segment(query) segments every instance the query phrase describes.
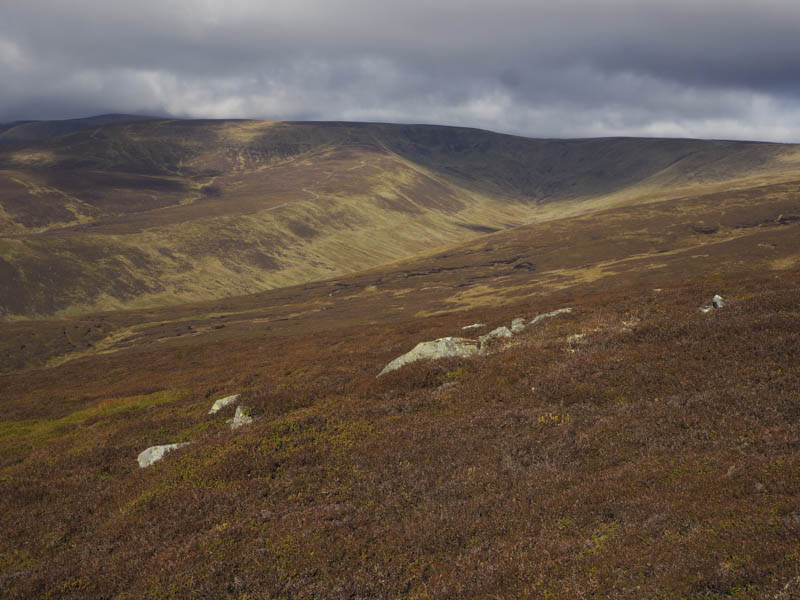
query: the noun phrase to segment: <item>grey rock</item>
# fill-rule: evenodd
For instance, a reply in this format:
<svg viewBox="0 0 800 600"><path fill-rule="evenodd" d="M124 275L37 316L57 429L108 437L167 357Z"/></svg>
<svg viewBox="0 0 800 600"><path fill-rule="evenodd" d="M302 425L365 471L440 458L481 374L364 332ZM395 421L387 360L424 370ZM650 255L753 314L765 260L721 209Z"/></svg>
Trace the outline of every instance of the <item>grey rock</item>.
<svg viewBox="0 0 800 600"><path fill-rule="evenodd" d="M190 444L191 442L179 443L154 446L148 448L140 453L137 458L140 468L145 468L162 459L166 453L176 449Z"/></svg>
<svg viewBox="0 0 800 600"><path fill-rule="evenodd" d="M240 427L251 424L254 420L250 413L250 409L242 406L237 406L234 417L226 421L231 425L231 429L234 430Z"/></svg>
<svg viewBox="0 0 800 600"><path fill-rule="evenodd" d="M230 396L216 400L210 409L208 414L214 414L224 408L232 404L239 398L240 394L235 394Z"/></svg>
<svg viewBox="0 0 800 600"><path fill-rule="evenodd" d="M547 313L541 314L535 317L529 322L529 326L535 325L544 320L550 318L563 314L570 313L573 309L569 307L555 310Z"/></svg>
<svg viewBox="0 0 800 600"><path fill-rule="evenodd" d="M511 323L511 333L518 333L524 330L527 326L525 318L514 318Z"/></svg>
<svg viewBox="0 0 800 600"><path fill-rule="evenodd" d="M416 345L413 349L388 363L378 376L388 373L412 362L423 359L434 359L448 357L469 357L478 354L478 344L473 340L455 337L447 337L432 341L422 342Z"/></svg>
<svg viewBox="0 0 800 600"><path fill-rule="evenodd" d="M462 327L462 330L466 331L478 329L485 327L485 324L480 323L476 323L474 324L473 324Z"/></svg>
<svg viewBox="0 0 800 600"><path fill-rule="evenodd" d="M497 338L506 338L513 337L511 330L504 326L497 328L484 335L479 337L479 341L481 345L485 344L487 342L492 339Z"/></svg>

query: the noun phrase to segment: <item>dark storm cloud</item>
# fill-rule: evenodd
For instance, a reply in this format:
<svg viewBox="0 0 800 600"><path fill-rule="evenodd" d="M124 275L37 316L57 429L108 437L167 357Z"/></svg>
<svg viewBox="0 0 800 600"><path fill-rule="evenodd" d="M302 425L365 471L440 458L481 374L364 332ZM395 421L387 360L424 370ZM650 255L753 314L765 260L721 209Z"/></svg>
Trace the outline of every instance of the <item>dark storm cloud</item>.
<svg viewBox="0 0 800 600"><path fill-rule="evenodd" d="M390 2L358 0L330 1L140 0L135 3L93 0L0 0L0 120L73 117L100 112L156 113L183 116L334 119L433 122L474 126L535 136L662 135L800 140L800 4L792 0L676 0L669 3L640 0L487 1L454 0Z"/></svg>

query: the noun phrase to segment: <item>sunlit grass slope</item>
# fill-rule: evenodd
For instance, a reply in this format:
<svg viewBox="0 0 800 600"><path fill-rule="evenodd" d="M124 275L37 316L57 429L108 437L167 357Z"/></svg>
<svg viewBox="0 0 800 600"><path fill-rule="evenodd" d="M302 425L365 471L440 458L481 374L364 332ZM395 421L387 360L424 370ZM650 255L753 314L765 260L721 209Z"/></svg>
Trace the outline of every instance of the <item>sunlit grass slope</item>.
<svg viewBox="0 0 800 600"><path fill-rule="evenodd" d="M163 119L112 124L38 141L0 146L0 276L5 284L0 290L0 312L5 319L165 305L238 295L339 276L423 253L496 230L589 212L717 191L800 179L800 154L794 146L690 140L601 139L597 140L536 140L460 128L347 123L289 123L246 121L180 121Z"/></svg>

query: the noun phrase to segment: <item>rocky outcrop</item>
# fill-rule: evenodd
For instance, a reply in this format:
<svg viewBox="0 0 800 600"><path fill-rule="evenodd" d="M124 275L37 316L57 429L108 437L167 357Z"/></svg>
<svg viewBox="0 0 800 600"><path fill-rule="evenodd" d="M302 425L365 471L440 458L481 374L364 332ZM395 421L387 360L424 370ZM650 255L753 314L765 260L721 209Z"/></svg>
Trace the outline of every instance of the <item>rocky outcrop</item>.
<svg viewBox="0 0 800 600"><path fill-rule="evenodd" d="M234 403L239 398L240 394L236 394L229 396L216 400L210 409L208 414L214 414L218 412L224 408Z"/></svg>
<svg viewBox="0 0 800 600"><path fill-rule="evenodd" d="M250 413L250 409L239 405L236 409L234 417L228 421L232 430L234 430L240 427L251 424L254 420Z"/></svg>
<svg viewBox="0 0 800 600"><path fill-rule="evenodd" d="M447 337L432 341L422 342L416 345L412 350L389 362L379 374L380 376L397 369L412 362L423 359L435 359L447 357L469 357L479 354L478 344L473 340L456 337Z"/></svg>
<svg viewBox="0 0 800 600"><path fill-rule="evenodd" d="M190 444L192 442L184 442L182 443L178 443L154 446L148 448L140 453L137 458L140 468L145 468L162 459L166 453L176 449Z"/></svg>

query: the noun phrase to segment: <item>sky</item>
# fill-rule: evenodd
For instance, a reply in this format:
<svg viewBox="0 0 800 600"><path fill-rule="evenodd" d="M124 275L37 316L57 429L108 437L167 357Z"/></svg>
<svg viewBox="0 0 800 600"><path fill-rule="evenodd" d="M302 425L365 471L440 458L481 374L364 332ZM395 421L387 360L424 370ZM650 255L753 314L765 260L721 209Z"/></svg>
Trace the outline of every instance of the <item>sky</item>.
<svg viewBox="0 0 800 600"><path fill-rule="evenodd" d="M290 120L335 120L443 124L476 127L534 137L660 136L800 142L800 3L796 0L393 0L0 0L0 122L28 119L62 119L109 113L127 113L194 118L248 118Z"/></svg>

